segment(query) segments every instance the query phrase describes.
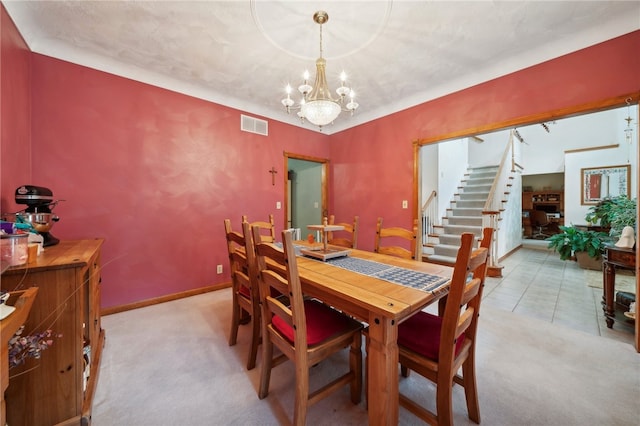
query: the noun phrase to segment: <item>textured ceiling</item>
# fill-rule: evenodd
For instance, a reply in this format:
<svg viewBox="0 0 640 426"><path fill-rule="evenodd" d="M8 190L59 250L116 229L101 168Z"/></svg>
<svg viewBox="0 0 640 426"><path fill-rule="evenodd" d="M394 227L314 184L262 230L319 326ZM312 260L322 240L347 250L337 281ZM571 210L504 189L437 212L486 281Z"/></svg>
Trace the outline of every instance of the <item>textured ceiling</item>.
<svg viewBox="0 0 640 426"><path fill-rule="evenodd" d="M323 27L323 47L329 85L335 90L340 72L345 71L361 105L353 117L343 114L323 132L330 134L470 86L618 36L640 29L640 1L284 1L2 1L32 51L191 95L272 119L300 125L294 113L287 115L280 102L287 82L297 88L305 68L315 75L314 62L319 55L319 26L311 19L316 10L326 10L330 20Z"/></svg>

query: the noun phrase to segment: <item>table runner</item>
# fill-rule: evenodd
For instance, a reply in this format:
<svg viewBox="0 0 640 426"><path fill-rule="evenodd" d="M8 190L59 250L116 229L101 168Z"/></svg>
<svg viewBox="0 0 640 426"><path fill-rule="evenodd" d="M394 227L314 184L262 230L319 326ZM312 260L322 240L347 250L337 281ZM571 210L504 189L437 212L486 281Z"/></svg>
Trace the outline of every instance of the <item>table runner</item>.
<svg viewBox="0 0 640 426"><path fill-rule="evenodd" d="M437 293L451 279L440 276L372 261L348 256L330 259L325 261L311 257L305 255L305 258L325 263L354 272L373 277L397 284L414 288L419 290L433 293ZM300 249L305 247L295 245L296 255L301 255Z"/></svg>

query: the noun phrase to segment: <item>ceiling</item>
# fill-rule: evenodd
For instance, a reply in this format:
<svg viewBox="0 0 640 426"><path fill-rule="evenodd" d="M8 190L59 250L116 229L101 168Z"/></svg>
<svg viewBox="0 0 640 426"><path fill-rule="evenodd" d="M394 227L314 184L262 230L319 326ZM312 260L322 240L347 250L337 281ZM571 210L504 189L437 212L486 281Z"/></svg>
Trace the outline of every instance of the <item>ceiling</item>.
<svg viewBox="0 0 640 426"><path fill-rule="evenodd" d="M10 1L2 0L3 4L32 51L236 108L251 114L319 130L308 123L302 125L294 113L287 115L281 103L287 83L296 88L305 69L314 75L315 60L319 55L319 26L311 19L315 11L326 10L330 20L323 26L323 55L327 62L327 79L333 91L338 87L340 71L345 71L360 107L351 118L347 112L321 131L330 134L627 33L640 29L640 1L310 1Z"/></svg>

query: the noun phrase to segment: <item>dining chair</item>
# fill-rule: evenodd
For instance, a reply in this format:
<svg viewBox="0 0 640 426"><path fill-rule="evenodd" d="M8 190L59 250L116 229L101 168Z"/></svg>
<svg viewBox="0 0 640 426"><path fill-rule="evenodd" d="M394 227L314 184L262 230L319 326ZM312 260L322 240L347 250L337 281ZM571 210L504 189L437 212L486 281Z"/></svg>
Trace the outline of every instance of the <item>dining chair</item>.
<svg viewBox="0 0 640 426"><path fill-rule="evenodd" d="M292 241L292 231L286 230L282 232L283 249L273 244L258 241L259 231L257 227L253 227L262 311L262 361L259 394L260 400L268 396L270 378L272 369L288 359L294 362L296 375L294 413L293 424L298 425L305 424L307 408L345 385L349 384L351 400L354 404L360 403L362 390L362 324L313 298L305 298L302 291L295 251ZM341 375L327 384L311 392L309 378L309 369L331 355L349 347L349 371ZM271 296L273 293L289 295L287 304L280 298ZM274 357L274 345L281 353Z"/></svg>
<svg viewBox="0 0 640 426"><path fill-rule="evenodd" d="M276 242L275 225L274 218L273 214L269 214L268 221L258 221L250 222L247 215L242 215L242 222L249 222L251 226L255 226L261 228L261 240L265 242Z"/></svg>
<svg viewBox="0 0 640 426"><path fill-rule="evenodd" d="M376 253L385 254L398 257L410 259L416 259L417 226L417 219L414 220L412 230L399 227L395 227L383 228L383 218L379 216L377 223L375 239L375 246L374 250ZM404 243L409 248L398 245ZM383 241L386 245L383 246Z"/></svg>
<svg viewBox="0 0 640 426"><path fill-rule="evenodd" d="M357 242L358 228L359 216L354 217L353 223L335 223L335 215L330 215L329 220L329 225L337 225L345 227L343 231L339 231L329 232L328 237L328 243L334 245L350 248L357 248ZM335 236L334 233L337 233L343 236Z"/></svg>
<svg viewBox="0 0 640 426"><path fill-rule="evenodd" d="M454 382L464 387L469 419L480 424L480 416L475 373L475 347L479 310L489 256L489 244L493 232L493 228L484 228L482 245L478 249L473 248L475 238L472 233L463 233L443 314L440 316L421 311L398 326L398 338L399 360L403 377L407 377L410 369L436 384L436 413L430 410L401 393L399 401L402 406L426 422L433 425L453 425L452 389ZM457 373L462 367L462 375Z"/></svg>
<svg viewBox="0 0 640 426"><path fill-rule="evenodd" d="M243 234L233 231L229 219L225 219L224 222L232 283L232 305L231 328L229 338L229 346L236 345L239 325L248 322L252 322L252 334L247 365L247 370L255 368L261 328L260 319L259 290L255 273L255 254L253 249L252 236L249 224L243 221Z"/></svg>

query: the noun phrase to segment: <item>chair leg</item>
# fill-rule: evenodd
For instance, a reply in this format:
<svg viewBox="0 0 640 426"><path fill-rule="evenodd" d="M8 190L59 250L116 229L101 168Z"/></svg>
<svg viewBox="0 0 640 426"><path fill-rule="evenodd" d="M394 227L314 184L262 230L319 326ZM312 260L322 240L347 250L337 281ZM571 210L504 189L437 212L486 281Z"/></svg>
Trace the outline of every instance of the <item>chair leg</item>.
<svg viewBox="0 0 640 426"><path fill-rule="evenodd" d="M252 315L252 334L250 346L249 356L247 366L247 370L251 370L255 368L257 355L258 347L260 343L260 332L261 326L260 321L259 310L255 309Z"/></svg>
<svg viewBox="0 0 640 426"><path fill-rule="evenodd" d="M364 386L365 402L365 406L368 411L368 402L369 398L368 391L369 385L368 387L369 381L369 360L368 362L369 352L370 339L369 337L368 330L365 329L365 334L364 332L365 340L365 348L364 371Z"/></svg>
<svg viewBox="0 0 640 426"><path fill-rule="evenodd" d="M480 423L480 419L479 404L477 392L477 384L475 374L475 366L474 357L470 354L466 361L464 362L462 367L463 377L463 383L467 405L468 415L471 420L478 424Z"/></svg>
<svg viewBox="0 0 640 426"><path fill-rule="evenodd" d="M296 386L294 406L294 413L293 424L296 426L305 426L306 422L306 415L308 406L309 392L309 366L306 361L304 362L298 362L301 361L297 358L295 362L296 374Z"/></svg>
<svg viewBox="0 0 640 426"><path fill-rule="evenodd" d="M264 335L264 338L262 344L262 356L263 358L261 374L259 392L259 399L263 399L268 396L269 388L270 377L273 361L273 345L268 336Z"/></svg>
<svg viewBox="0 0 640 426"><path fill-rule="evenodd" d="M410 371L407 366L401 365L401 373L402 377L406 377L405 378L409 377L410 373Z"/></svg>
<svg viewBox="0 0 640 426"><path fill-rule="evenodd" d="M449 378L449 380L442 380L441 382L439 377L438 383L436 391L437 394L436 399L437 413L438 425L441 426L446 425L453 426L452 392L453 384L453 378Z"/></svg>
<svg viewBox="0 0 640 426"><path fill-rule="evenodd" d="M362 335L358 332L354 337L351 345L349 358L350 366L350 370L353 374L353 378L350 385L351 400L354 404L358 404L361 402L362 388L362 353L361 349L362 343Z"/></svg>
<svg viewBox="0 0 640 426"><path fill-rule="evenodd" d="M231 328L229 338L229 346L234 346L237 341L237 336L240 320L241 309L238 302L237 298L238 296L233 288L232 307L231 324Z"/></svg>

